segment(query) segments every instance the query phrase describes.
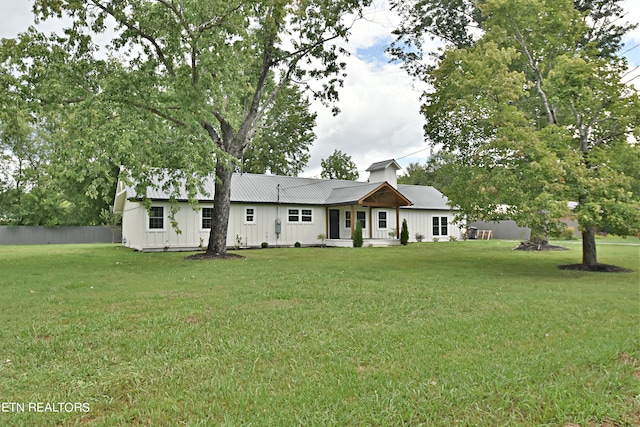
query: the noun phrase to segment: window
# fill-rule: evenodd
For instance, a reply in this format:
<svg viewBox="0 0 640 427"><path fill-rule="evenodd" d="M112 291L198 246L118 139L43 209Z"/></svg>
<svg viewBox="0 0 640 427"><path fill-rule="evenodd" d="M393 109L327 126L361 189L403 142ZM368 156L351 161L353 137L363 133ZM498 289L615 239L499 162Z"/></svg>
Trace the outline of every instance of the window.
<svg viewBox="0 0 640 427"><path fill-rule="evenodd" d="M202 211L202 229L211 229L212 226L213 208L203 208Z"/></svg>
<svg viewBox="0 0 640 427"><path fill-rule="evenodd" d="M345 228L351 228L351 213L350 211L346 211L345 214Z"/></svg>
<svg viewBox="0 0 640 427"><path fill-rule="evenodd" d="M378 228L381 229L387 229L387 212L385 211L379 211L378 214Z"/></svg>
<svg viewBox="0 0 640 427"><path fill-rule="evenodd" d="M155 206L150 208L149 215L149 229L160 230L164 230L164 208Z"/></svg>
<svg viewBox="0 0 640 427"><path fill-rule="evenodd" d="M254 224L255 222L255 208L245 208L245 223Z"/></svg>
<svg viewBox="0 0 640 427"><path fill-rule="evenodd" d="M359 222L360 221L362 228L365 229L366 227L366 212L359 211L357 212L356 213L356 218Z"/></svg>
<svg viewBox="0 0 640 427"><path fill-rule="evenodd" d="M448 234L448 218L446 217L441 217L441 225L440 223L441 229L441 235L443 236L447 236Z"/></svg>
<svg viewBox="0 0 640 427"><path fill-rule="evenodd" d="M443 236L448 236L448 219L445 215L445 217L432 217L433 235L436 236L440 235Z"/></svg>
<svg viewBox="0 0 640 427"><path fill-rule="evenodd" d="M288 209L288 222L294 222L313 223L313 209Z"/></svg>

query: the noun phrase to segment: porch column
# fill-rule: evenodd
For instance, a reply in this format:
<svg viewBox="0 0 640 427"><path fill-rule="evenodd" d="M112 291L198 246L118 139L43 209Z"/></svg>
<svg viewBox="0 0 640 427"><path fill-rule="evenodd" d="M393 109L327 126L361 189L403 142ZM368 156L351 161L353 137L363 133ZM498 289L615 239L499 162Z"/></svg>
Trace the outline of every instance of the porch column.
<svg viewBox="0 0 640 427"><path fill-rule="evenodd" d="M370 205L369 210L369 239L372 239L373 219L372 214L372 208Z"/></svg>
<svg viewBox="0 0 640 427"><path fill-rule="evenodd" d="M400 239L401 229L400 231L399 213L399 206L396 206L396 238L399 239Z"/></svg>
<svg viewBox="0 0 640 427"><path fill-rule="evenodd" d="M325 235L327 238L328 239L330 235L329 234L329 208L327 205L325 208Z"/></svg>
<svg viewBox="0 0 640 427"><path fill-rule="evenodd" d="M351 212L351 239L353 239L354 235L354 230L355 220L356 222L355 214L354 205L352 205L350 206Z"/></svg>

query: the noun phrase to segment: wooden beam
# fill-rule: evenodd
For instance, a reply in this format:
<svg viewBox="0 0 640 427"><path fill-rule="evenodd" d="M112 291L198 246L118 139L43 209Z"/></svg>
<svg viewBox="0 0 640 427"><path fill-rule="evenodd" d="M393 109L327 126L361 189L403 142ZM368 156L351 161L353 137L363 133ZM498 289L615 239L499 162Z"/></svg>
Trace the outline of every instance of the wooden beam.
<svg viewBox="0 0 640 427"><path fill-rule="evenodd" d="M369 239L372 239L373 221L372 212L372 208L373 207L369 206Z"/></svg>
<svg viewBox="0 0 640 427"><path fill-rule="evenodd" d="M325 235L327 239L328 239L330 235L329 232L329 208L327 205L325 208Z"/></svg>
<svg viewBox="0 0 640 427"><path fill-rule="evenodd" d="M351 211L351 239L353 239L354 235L354 230L355 220L356 222L354 206L353 203L350 207Z"/></svg>
<svg viewBox="0 0 640 427"><path fill-rule="evenodd" d="M396 206L396 235L397 239L401 239L400 238L401 229L400 231L399 213L399 208L400 207Z"/></svg>

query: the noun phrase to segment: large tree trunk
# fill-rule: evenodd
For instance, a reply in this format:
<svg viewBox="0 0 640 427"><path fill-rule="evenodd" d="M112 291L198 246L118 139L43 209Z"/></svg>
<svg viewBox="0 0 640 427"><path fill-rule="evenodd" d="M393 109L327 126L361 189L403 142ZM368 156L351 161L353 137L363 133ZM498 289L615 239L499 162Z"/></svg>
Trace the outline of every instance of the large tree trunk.
<svg viewBox="0 0 640 427"><path fill-rule="evenodd" d="M233 171L231 166L222 161L216 162L216 176L214 202L212 219L212 223L206 255L226 255L228 229L230 206L231 182Z"/></svg>
<svg viewBox="0 0 640 427"><path fill-rule="evenodd" d="M583 259L582 264L589 266L593 266L597 265L596 243L595 240L595 227L588 227L582 232L583 250Z"/></svg>

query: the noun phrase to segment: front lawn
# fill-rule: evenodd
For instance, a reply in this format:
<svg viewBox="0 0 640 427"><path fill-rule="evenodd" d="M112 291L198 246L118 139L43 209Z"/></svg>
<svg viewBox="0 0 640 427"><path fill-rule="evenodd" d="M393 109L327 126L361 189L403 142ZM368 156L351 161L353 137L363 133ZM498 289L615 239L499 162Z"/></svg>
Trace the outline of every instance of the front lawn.
<svg viewBox="0 0 640 427"><path fill-rule="evenodd" d="M549 426L634 426L640 424L640 246L599 245L599 262L634 269L633 273L589 273L558 270L557 265L580 262L580 245L570 245L570 251L535 253L512 251L513 241L421 243L391 248L316 248L240 250L243 260L187 261L184 253L138 253L113 245L0 246L0 425L235 425L276 426L302 425ZM85 404L75 408L64 403Z"/></svg>

